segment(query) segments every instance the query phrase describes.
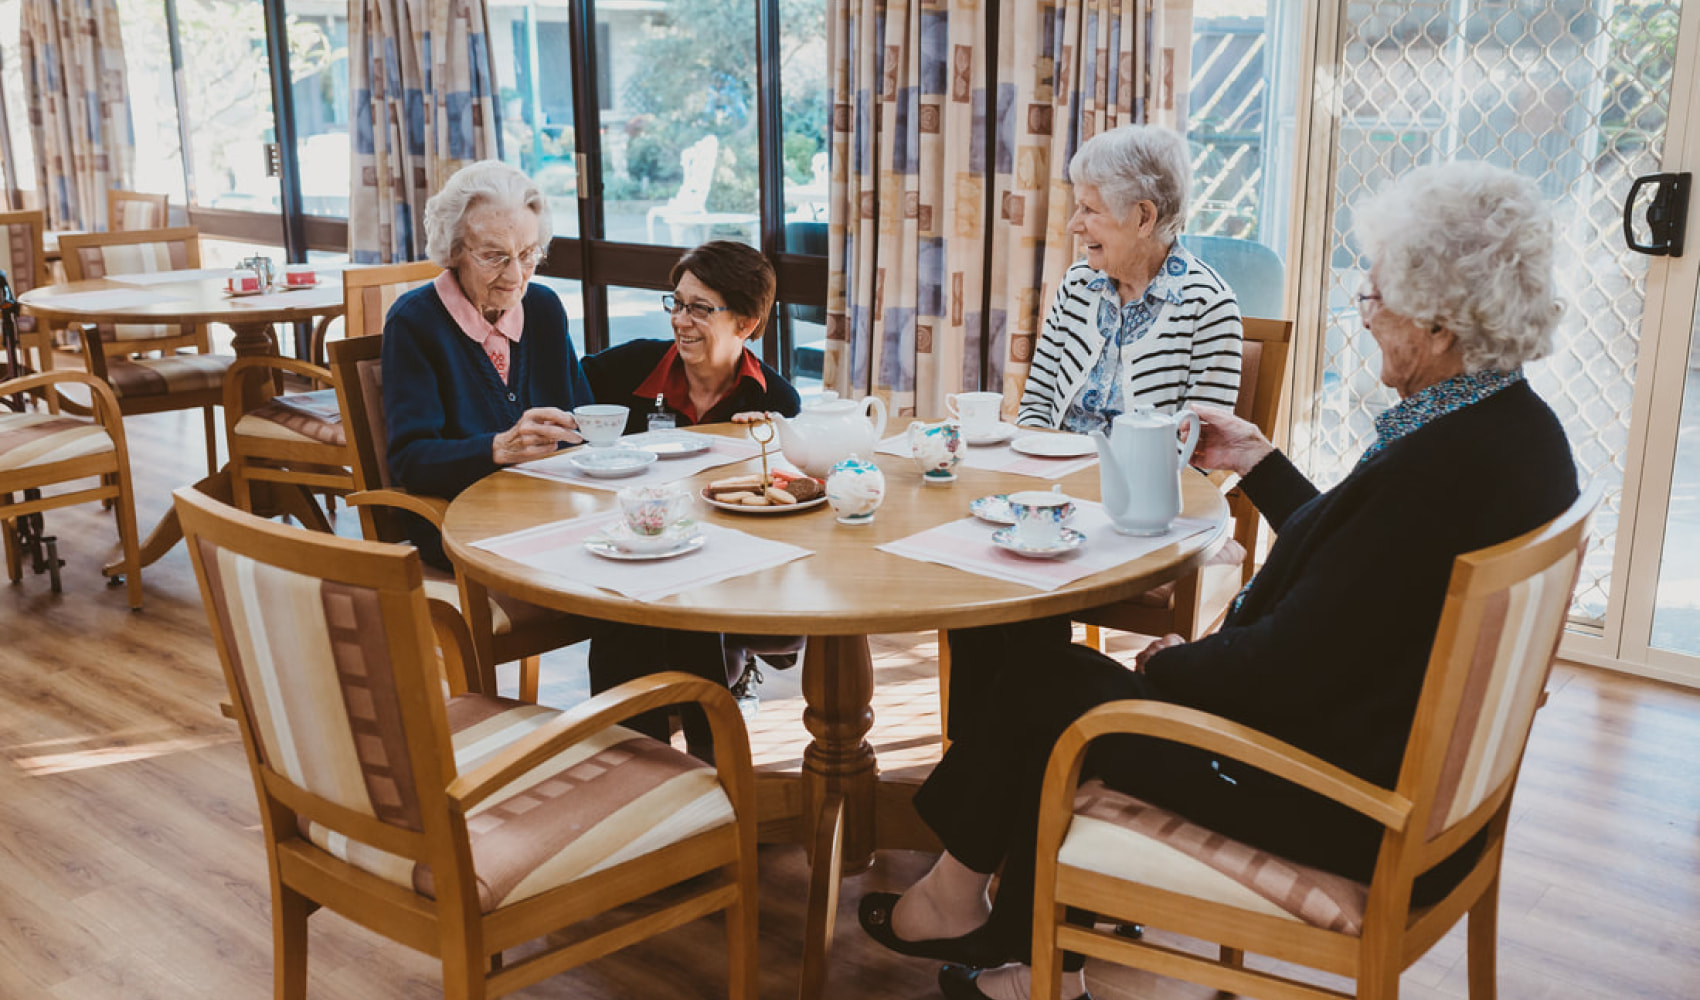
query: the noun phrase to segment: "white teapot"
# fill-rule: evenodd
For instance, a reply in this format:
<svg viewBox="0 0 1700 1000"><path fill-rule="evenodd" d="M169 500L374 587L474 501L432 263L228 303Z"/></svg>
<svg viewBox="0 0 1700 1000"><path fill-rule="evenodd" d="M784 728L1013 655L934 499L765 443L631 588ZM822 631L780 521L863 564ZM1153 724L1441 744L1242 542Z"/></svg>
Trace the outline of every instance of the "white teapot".
<svg viewBox="0 0 1700 1000"><path fill-rule="evenodd" d="M1201 434L1198 415L1186 409L1173 418L1142 407L1114 418L1108 437L1101 429L1091 432L1100 458L1101 494L1103 505L1117 532L1133 535L1157 535L1166 532L1181 510L1180 472L1190 458ZM1184 426L1189 428L1183 441L1177 446L1177 430Z"/></svg>
<svg viewBox="0 0 1700 1000"><path fill-rule="evenodd" d="M882 399L872 396L856 401L838 399L837 392L822 392L818 400L805 404L795 418L776 417L782 453L787 460L806 474L817 479L823 479L835 464L853 454L873 455L886 425L886 409Z"/></svg>

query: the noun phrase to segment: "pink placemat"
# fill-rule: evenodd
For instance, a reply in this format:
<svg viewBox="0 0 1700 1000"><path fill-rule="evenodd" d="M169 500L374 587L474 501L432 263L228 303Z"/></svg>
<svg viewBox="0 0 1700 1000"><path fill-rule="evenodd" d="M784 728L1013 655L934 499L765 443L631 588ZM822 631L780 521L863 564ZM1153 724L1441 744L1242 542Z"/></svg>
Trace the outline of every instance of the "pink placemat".
<svg viewBox="0 0 1700 1000"><path fill-rule="evenodd" d="M1069 526L1086 534L1086 542L1072 553L1052 558L1028 558L997 547L990 538L998 526L972 517L950 522L880 546L880 550L908 558L945 565L964 571L1048 591L1143 556L1188 537L1216 528L1216 522L1202 518L1179 518L1165 535L1140 537L1123 535L1115 531L1100 504L1076 499L1077 512Z"/></svg>
<svg viewBox="0 0 1700 1000"><path fill-rule="evenodd" d="M1007 442L999 445L985 446L972 446L964 443L961 467L979 469L1055 480L1098 464L1096 455L1073 458L1043 458L1017 453ZM912 453L905 435L899 434L881 441L876 448L878 452L908 458ZM1020 431L1014 437L1022 436Z"/></svg>
<svg viewBox="0 0 1700 1000"><path fill-rule="evenodd" d="M474 546L528 567L645 602L653 602L678 593L780 565L813 554L810 550L706 522L698 525L708 539L701 549L671 558L636 561L611 560L591 553L583 543L621 519L618 512L606 512L547 524L479 541Z"/></svg>
<svg viewBox="0 0 1700 1000"><path fill-rule="evenodd" d="M760 455L760 447L752 442L731 438L716 437L709 450L695 455L656 461L639 474L615 478L598 478L581 473L569 461L576 450L561 452L547 458L510 467L510 471L585 487L615 491L631 486L657 486L683 480L707 469L743 461ZM769 453L775 468L790 468L778 461L776 453Z"/></svg>

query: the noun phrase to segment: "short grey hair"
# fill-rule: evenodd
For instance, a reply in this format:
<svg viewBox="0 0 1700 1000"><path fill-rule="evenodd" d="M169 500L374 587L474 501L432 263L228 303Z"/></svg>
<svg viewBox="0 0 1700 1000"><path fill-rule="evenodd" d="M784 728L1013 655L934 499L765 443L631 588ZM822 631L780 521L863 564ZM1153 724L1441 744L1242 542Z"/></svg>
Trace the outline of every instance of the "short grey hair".
<svg viewBox="0 0 1700 1000"><path fill-rule="evenodd" d="M516 168L498 160L483 160L465 166L451 176L440 191L428 200L424 214L427 254L430 260L447 269L456 267L464 247L466 215L475 208L489 203L504 208L526 207L536 215L538 226L538 246L547 252L552 235L552 219L547 199L529 177Z"/></svg>
<svg viewBox="0 0 1700 1000"><path fill-rule="evenodd" d="M1446 327L1458 337L1466 371L1509 370L1548 354L1562 307L1557 294L1554 272L1555 235L1551 212L1531 179L1483 162L1463 161L1425 166L1408 173L1355 212L1355 227L1374 263L1375 280L1384 306L1426 327Z"/></svg>
<svg viewBox="0 0 1700 1000"><path fill-rule="evenodd" d="M1139 201L1153 201L1157 212L1156 238L1171 242L1185 227L1192 174L1187 140L1171 129L1144 125L1129 125L1102 132L1083 143L1069 162L1068 175L1072 184L1086 183L1098 189L1108 208L1118 219L1127 220Z"/></svg>

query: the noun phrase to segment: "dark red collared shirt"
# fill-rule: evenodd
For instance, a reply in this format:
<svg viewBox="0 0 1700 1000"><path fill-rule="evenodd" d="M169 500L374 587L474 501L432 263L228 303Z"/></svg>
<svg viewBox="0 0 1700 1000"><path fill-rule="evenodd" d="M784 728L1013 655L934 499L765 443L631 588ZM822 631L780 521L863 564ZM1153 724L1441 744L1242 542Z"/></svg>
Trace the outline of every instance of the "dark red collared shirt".
<svg viewBox="0 0 1700 1000"><path fill-rule="evenodd" d="M661 394L669 408L684 416L691 424L704 423L706 414L699 414L692 404L684 365L679 356L677 345L669 347L658 363L634 392L636 396L651 400ZM767 381L760 362L748 349L743 349L741 355L734 388L745 379L753 379L764 393L767 389ZM713 413L725 399L736 393L730 391L708 409L708 413Z"/></svg>

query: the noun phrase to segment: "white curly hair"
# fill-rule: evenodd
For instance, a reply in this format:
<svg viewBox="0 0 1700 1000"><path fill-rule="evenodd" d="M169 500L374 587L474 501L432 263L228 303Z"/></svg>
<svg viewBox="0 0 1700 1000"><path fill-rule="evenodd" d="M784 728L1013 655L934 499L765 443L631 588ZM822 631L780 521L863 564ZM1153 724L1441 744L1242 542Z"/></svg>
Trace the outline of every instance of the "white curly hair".
<svg viewBox="0 0 1700 1000"><path fill-rule="evenodd" d="M440 191L429 199L425 207L424 220L428 258L446 269L455 269L464 248L465 218L472 209L484 204L528 208L538 217L538 246L547 252L552 236L552 219L547 199L529 177L515 167L497 160L483 160L465 166L451 176Z"/></svg>
<svg viewBox="0 0 1700 1000"><path fill-rule="evenodd" d="M1551 211L1531 180L1509 170L1481 162L1465 161L1423 166L1406 174L1356 211L1356 229L1374 263L1374 277L1385 307L1423 326L1446 327L1458 337L1466 371L1510 370L1547 354L1562 310L1554 277L1555 236Z"/></svg>
<svg viewBox="0 0 1700 1000"><path fill-rule="evenodd" d="M1126 220L1139 201L1152 200L1157 210L1156 239L1169 242L1185 228L1192 175L1187 141L1174 130L1156 126L1128 125L1102 132L1085 141L1070 160L1068 174L1071 184L1085 183L1097 188L1107 207L1118 219Z"/></svg>

